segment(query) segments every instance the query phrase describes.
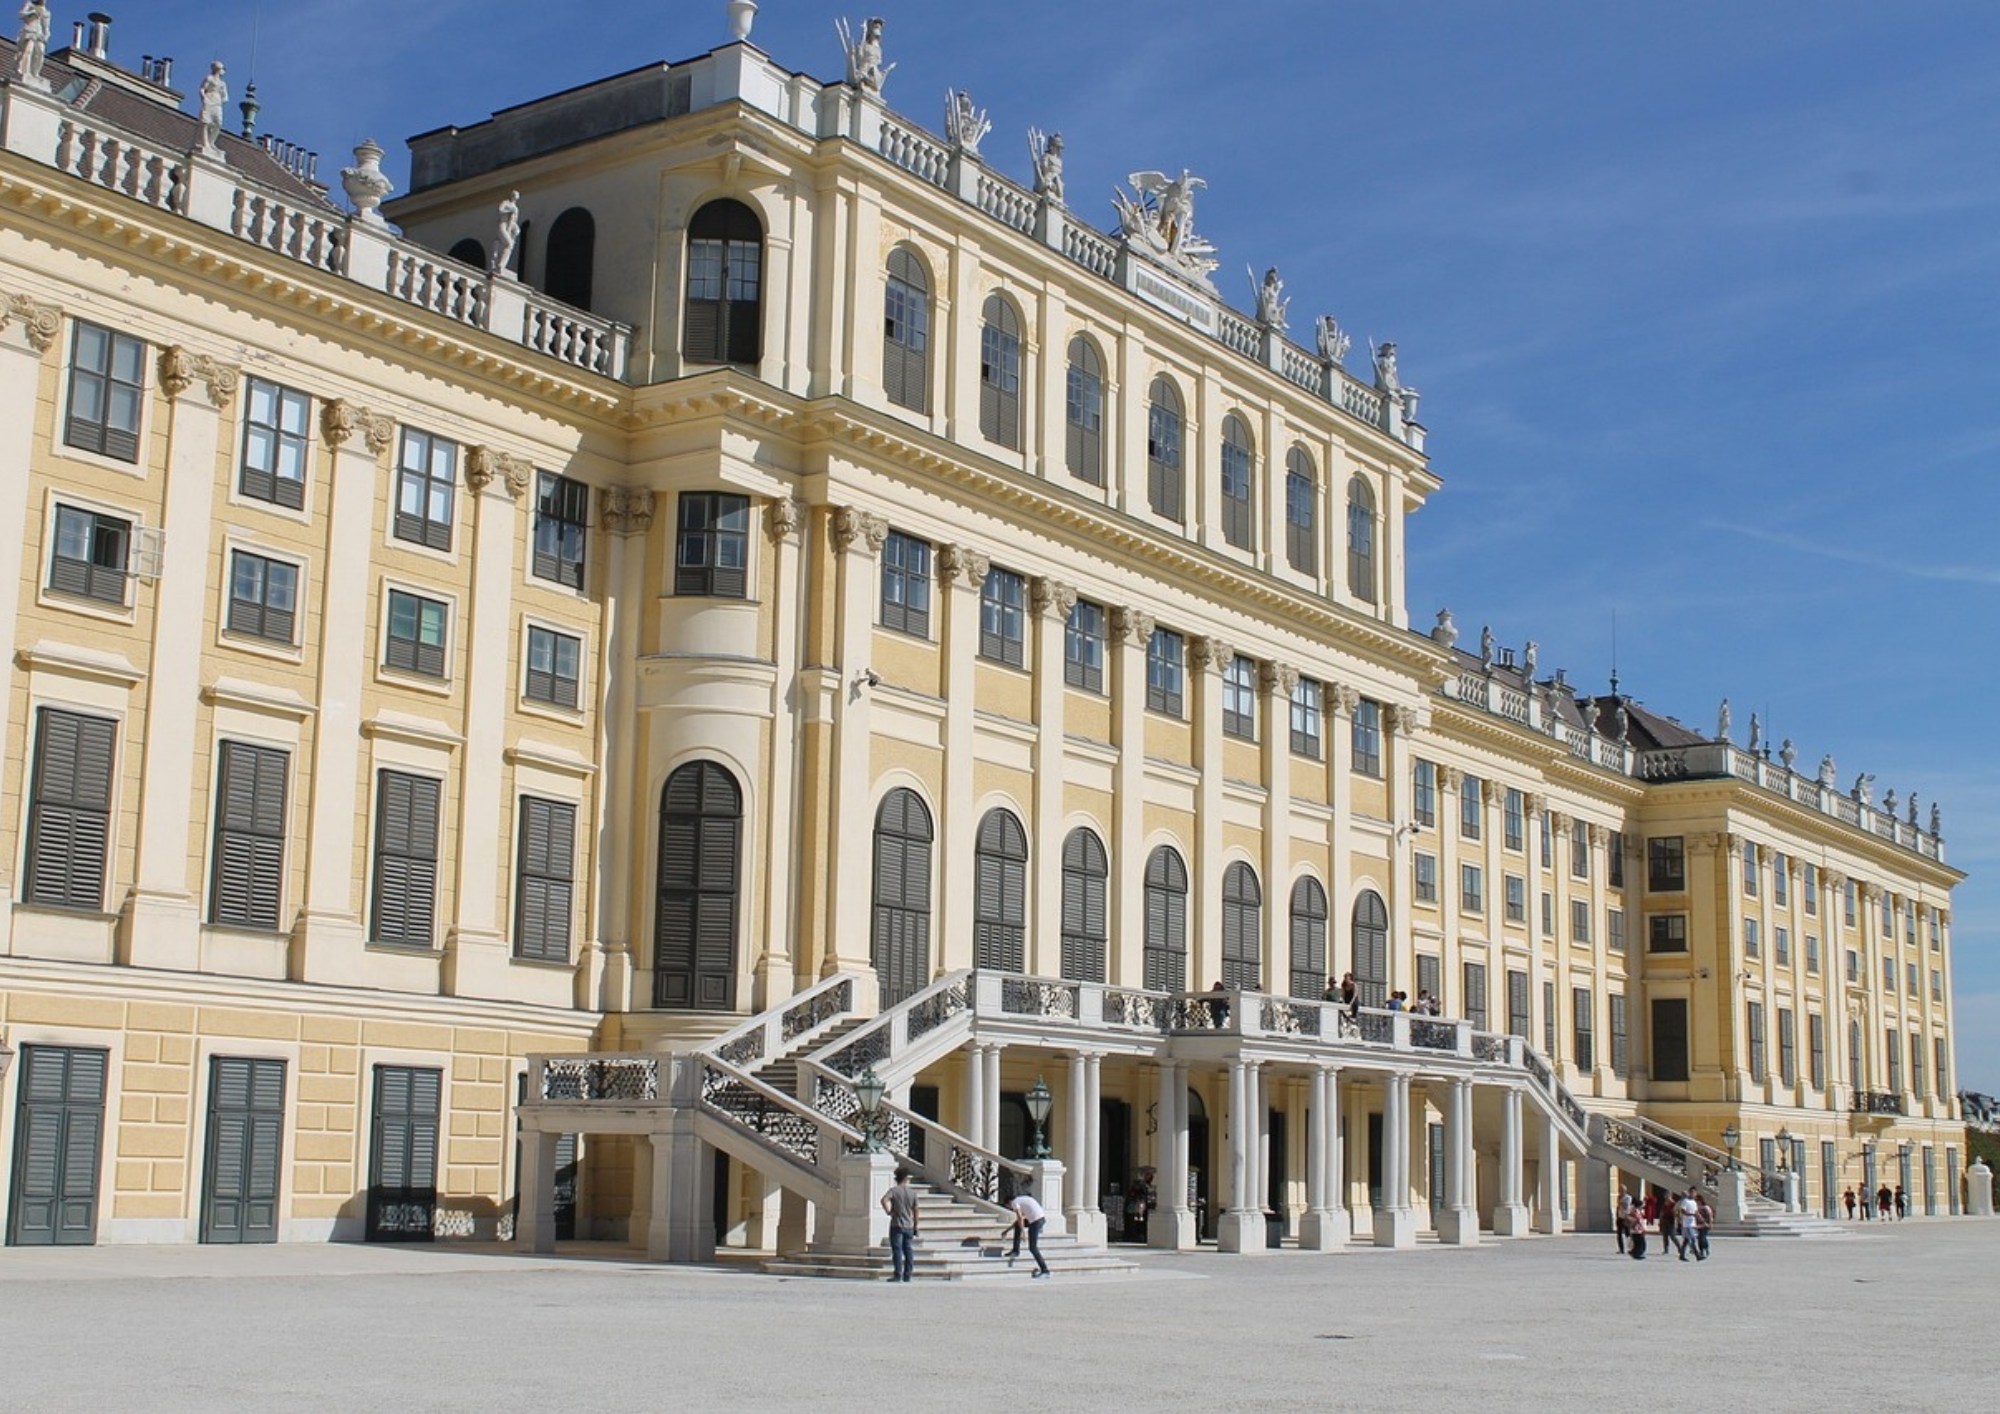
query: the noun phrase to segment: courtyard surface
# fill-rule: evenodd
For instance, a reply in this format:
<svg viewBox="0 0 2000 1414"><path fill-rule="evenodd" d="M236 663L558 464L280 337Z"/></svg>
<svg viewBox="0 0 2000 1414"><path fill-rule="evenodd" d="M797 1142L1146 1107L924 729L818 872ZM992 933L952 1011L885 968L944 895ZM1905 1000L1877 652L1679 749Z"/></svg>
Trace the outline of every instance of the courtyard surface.
<svg viewBox="0 0 2000 1414"><path fill-rule="evenodd" d="M592 1248L543 1259L480 1246L0 1249L0 1410L516 1410L538 1408L1159 1410L1190 1408L1525 1409L1990 1410L2000 1363L1993 1311L2000 1288L2000 1219L1853 1225L1854 1239L1721 1241L1708 1264L1621 1258L1607 1233L1402 1253L1137 1256L1137 1275L904 1286L769 1278L741 1268L656 1267Z"/></svg>

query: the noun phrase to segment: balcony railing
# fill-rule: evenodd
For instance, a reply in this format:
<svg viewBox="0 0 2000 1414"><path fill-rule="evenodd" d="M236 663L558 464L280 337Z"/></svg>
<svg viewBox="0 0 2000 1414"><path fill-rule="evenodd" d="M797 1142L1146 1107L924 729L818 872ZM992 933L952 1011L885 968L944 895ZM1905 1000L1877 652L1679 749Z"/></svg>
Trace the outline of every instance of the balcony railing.
<svg viewBox="0 0 2000 1414"><path fill-rule="evenodd" d="M1851 1102L1851 1112L1858 1114L1901 1116L1906 1113L1904 1097L1898 1093L1869 1091L1856 1091Z"/></svg>

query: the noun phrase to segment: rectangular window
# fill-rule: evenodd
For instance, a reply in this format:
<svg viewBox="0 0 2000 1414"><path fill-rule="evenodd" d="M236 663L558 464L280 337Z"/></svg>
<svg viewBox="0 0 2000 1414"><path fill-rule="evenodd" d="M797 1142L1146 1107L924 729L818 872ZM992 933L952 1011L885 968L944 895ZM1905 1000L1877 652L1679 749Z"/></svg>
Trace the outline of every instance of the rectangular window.
<svg viewBox="0 0 2000 1414"><path fill-rule="evenodd" d="M68 409L64 439L67 445L129 463L138 463L146 345L139 339L79 320L75 325Z"/></svg>
<svg viewBox="0 0 2000 1414"><path fill-rule="evenodd" d="M745 495L686 491L679 496L674 594L682 596L747 599L749 501Z"/></svg>
<svg viewBox="0 0 2000 1414"><path fill-rule="evenodd" d="M1929 912L1929 927L1930 947L1933 952L1941 951L1942 933L1941 910L1933 907Z"/></svg>
<svg viewBox="0 0 2000 1414"><path fill-rule="evenodd" d="M1431 997L1441 999L1442 981L1442 962L1439 956L1419 953L1416 958L1417 970L1417 988L1420 994L1428 993Z"/></svg>
<svg viewBox="0 0 2000 1414"><path fill-rule="evenodd" d="M1757 847L1754 843L1745 842L1741 849L1742 887L1743 896L1747 898L1755 898L1759 896L1759 869Z"/></svg>
<svg viewBox="0 0 2000 1414"><path fill-rule="evenodd" d="M117 722L43 706L37 710L33 776L30 788L23 901L31 905L96 912L103 909Z"/></svg>
<svg viewBox="0 0 2000 1414"><path fill-rule="evenodd" d="M1744 953L1746 958L1755 959L1761 957L1761 936L1759 920L1746 917L1743 921L1743 935Z"/></svg>
<svg viewBox="0 0 2000 1414"><path fill-rule="evenodd" d="M1895 927L1893 895L1884 892L1881 896L1881 932L1885 944L1893 944Z"/></svg>
<svg viewBox="0 0 2000 1414"><path fill-rule="evenodd" d="M307 394L252 376L247 381L239 488L243 496L298 510L304 506L311 399Z"/></svg>
<svg viewBox="0 0 2000 1414"><path fill-rule="evenodd" d="M1904 903L1904 941L1911 946L1916 946L1918 941L1916 915L1916 907L1913 900L1906 899Z"/></svg>
<svg viewBox="0 0 2000 1414"><path fill-rule="evenodd" d="M52 591L84 597L120 607L125 605L132 524L126 520L60 504L56 512L55 541L47 584Z"/></svg>
<svg viewBox="0 0 2000 1414"><path fill-rule="evenodd" d="M1913 1095L1920 1097L1925 1094L1924 1065L1925 1061L1921 1037L1913 1032L1908 1038L1910 1057L1910 1088Z"/></svg>
<svg viewBox="0 0 2000 1414"><path fill-rule="evenodd" d="M1591 940L1591 914L1589 901L1585 899L1574 899L1570 901L1572 943L1578 945L1588 945Z"/></svg>
<svg viewBox="0 0 2000 1414"><path fill-rule="evenodd" d="M455 442L410 428L402 429L396 480L397 489L393 531L396 538L440 550L450 550L457 475L458 446Z"/></svg>
<svg viewBox="0 0 2000 1414"><path fill-rule="evenodd" d="M1354 711L1351 732L1351 765L1355 774L1378 778L1382 775L1382 711L1380 702L1363 698L1358 701Z"/></svg>
<svg viewBox="0 0 2000 1414"><path fill-rule="evenodd" d="M1553 868L1554 854L1553 833L1554 835L1553 813L1549 811L1542 811L1539 823L1540 849L1540 864L1543 869Z"/></svg>
<svg viewBox="0 0 2000 1414"><path fill-rule="evenodd" d="M1015 667L1023 666L1025 649L1025 606L1026 586L1023 577L1013 572L995 567L989 569L982 587L980 657Z"/></svg>
<svg viewBox="0 0 2000 1414"><path fill-rule="evenodd" d="M1857 984L1861 981L1860 972L1860 956L1858 950L1848 949L1846 953L1846 979L1849 984Z"/></svg>
<svg viewBox="0 0 2000 1414"><path fill-rule="evenodd" d="M1789 906L1789 867L1787 857L1783 852L1774 853L1772 865L1772 888L1773 902L1780 907Z"/></svg>
<svg viewBox="0 0 2000 1414"><path fill-rule="evenodd" d="M1573 989L1574 1063L1579 1070L1589 1071L1594 1066L1594 1004L1591 989L1578 987Z"/></svg>
<svg viewBox="0 0 2000 1414"><path fill-rule="evenodd" d="M1622 832L1613 831L1608 837L1609 858L1608 863L1608 881L1613 888L1623 888L1625 883L1625 838Z"/></svg>
<svg viewBox="0 0 2000 1414"><path fill-rule="evenodd" d="M589 507L589 489L586 483L545 471L538 473L532 568L533 576L576 589L583 587Z"/></svg>
<svg viewBox="0 0 2000 1414"><path fill-rule="evenodd" d="M1774 960L1778 966L1785 967L1791 965L1791 952L1789 928L1782 926L1774 926L1773 935Z"/></svg>
<svg viewBox="0 0 2000 1414"><path fill-rule="evenodd" d="M1415 899L1420 902L1435 903L1438 897L1437 860L1435 855L1422 852L1414 852L1413 857Z"/></svg>
<svg viewBox="0 0 2000 1414"><path fill-rule="evenodd" d="M1510 851L1518 851L1524 848L1525 804L1523 794L1518 788L1508 787L1504 794L1503 821L1503 846Z"/></svg>
<svg viewBox="0 0 2000 1414"><path fill-rule="evenodd" d="M1184 642L1181 634L1156 627L1149 640L1147 658L1147 709L1178 718L1184 714Z"/></svg>
<svg viewBox="0 0 2000 1414"><path fill-rule="evenodd" d="M1573 821L1570 835L1571 854L1570 873L1574 878L1587 880L1590 875L1590 825L1582 821Z"/></svg>
<svg viewBox="0 0 2000 1414"><path fill-rule="evenodd" d="M1807 862L1803 867L1803 900L1804 910L1808 916L1817 916L1819 908L1819 877L1816 865Z"/></svg>
<svg viewBox="0 0 2000 1414"><path fill-rule="evenodd" d="M1557 1047L1559 1029L1556 1002L1556 983L1551 980L1544 980L1542 988L1543 1026L1544 1052L1552 1059L1559 1055Z"/></svg>
<svg viewBox="0 0 2000 1414"><path fill-rule="evenodd" d="M230 632L288 645L295 641L298 571L295 565L245 551L233 551L227 624Z"/></svg>
<svg viewBox="0 0 2000 1414"><path fill-rule="evenodd" d="M440 783L434 779L387 770L379 771L375 832L371 937L377 943L424 948L432 946L436 900Z"/></svg>
<svg viewBox="0 0 2000 1414"><path fill-rule="evenodd" d="M1463 839L1478 841L1481 837L1484 802L1483 783L1481 778L1469 774L1461 777L1460 798L1460 834Z"/></svg>
<svg viewBox="0 0 2000 1414"><path fill-rule="evenodd" d="M1754 1082L1763 1082L1766 1077L1766 1044L1764 1010L1762 1002L1752 1001L1747 1004L1748 1018L1747 1032L1750 1076Z"/></svg>
<svg viewBox="0 0 2000 1414"><path fill-rule="evenodd" d="M1322 685L1317 679L1301 676L1294 685L1290 697L1290 725L1291 747L1293 754L1313 760L1320 760L1322 732Z"/></svg>
<svg viewBox="0 0 2000 1414"><path fill-rule="evenodd" d="M266 930L278 929L283 882L288 754L282 750L228 741L221 743L209 920L219 926Z"/></svg>
<svg viewBox="0 0 2000 1414"><path fill-rule="evenodd" d="M1437 769L1434 763L1420 759L1413 764L1413 791L1412 806L1415 823L1427 827L1435 825L1437 796Z"/></svg>
<svg viewBox="0 0 2000 1414"><path fill-rule="evenodd" d="M1504 904L1506 921L1512 923L1526 923L1526 890L1524 877L1517 875L1509 874L1504 877Z"/></svg>
<svg viewBox="0 0 2000 1414"><path fill-rule="evenodd" d="M882 627L925 639L929 638L932 577L932 547L928 542L893 531L887 535L882 553L880 618Z"/></svg>
<svg viewBox="0 0 2000 1414"><path fill-rule="evenodd" d="M1689 1077L1688 1029L1688 1001L1681 998L1654 998L1651 1003L1651 1079L1662 1082L1686 1082Z"/></svg>
<svg viewBox="0 0 2000 1414"><path fill-rule="evenodd" d="M1805 965L1808 975L1819 975L1821 968L1821 946L1819 936L1808 934L1805 940Z"/></svg>
<svg viewBox="0 0 2000 1414"><path fill-rule="evenodd" d="M1825 1090L1825 1018L1820 1012L1808 1013L1808 1076L1811 1087L1816 1090Z"/></svg>
<svg viewBox="0 0 2000 1414"><path fill-rule="evenodd" d="M1624 911L1617 909L1609 909L1607 915L1607 947L1614 953L1623 954L1627 947Z"/></svg>
<svg viewBox="0 0 2000 1414"><path fill-rule="evenodd" d="M1856 926L1857 916L1857 908L1856 904L1857 886L1853 879L1848 879L1845 883L1843 897L1844 925L1849 928Z"/></svg>
<svg viewBox="0 0 2000 1414"><path fill-rule="evenodd" d="M1913 998L1919 996L1919 966L1915 961L1906 962L1906 993Z"/></svg>
<svg viewBox="0 0 2000 1414"><path fill-rule="evenodd" d="M1791 1086L1796 1085L1796 1051L1795 1012L1789 1008L1781 1007L1777 1009L1779 1068L1779 1078L1782 1085Z"/></svg>
<svg viewBox="0 0 2000 1414"><path fill-rule="evenodd" d="M1930 973L1930 987L1931 999L1935 1002L1941 1002L1943 998L1942 981L1941 971L1933 968Z"/></svg>
<svg viewBox="0 0 2000 1414"><path fill-rule="evenodd" d="M1253 660L1242 655L1235 655L1223 673L1223 730L1224 734L1254 741L1256 734L1256 689L1257 665Z"/></svg>
<svg viewBox="0 0 2000 1414"><path fill-rule="evenodd" d="M1484 1031L1488 1026L1487 971L1485 964L1467 961L1462 966L1464 994L1463 1014L1474 1030Z"/></svg>
<svg viewBox="0 0 2000 1414"><path fill-rule="evenodd" d="M1070 686L1094 693L1102 693L1104 685L1104 663L1106 651L1106 616L1102 606L1079 599L1070 611L1065 630L1065 682Z"/></svg>
<svg viewBox="0 0 2000 1414"><path fill-rule="evenodd" d="M1688 949L1688 920L1686 915L1679 914L1650 915L1648 919L1648 953L1686 953Z"/></svg>
<svg viewBox="0 0 2000 1414"><path fill-rule="evenodd" d="M515 921L515 955L528 960L561 963L569 962L573 890L576 806L523 795L520 805Z"/></svg>
<svg viewBox="0 0 2000 1414"><path fill-rule="evenodd" d="M1529 1038L1531 1025L1530 1006L1530 986L1528 973L1524 970L1509 969L1507 973L1508 1033L1526 1042Z"/></svg>
<svg viewBox="0 0 2000 1414"><path fill-rule="evenodd" d="M1650 838L1647 842L1648 856L1648 890L1656 892L1677 892L1686 890L1685 856L1683 836Z"/></svg>
<svg viewBox="0 0 2000 1414"><path fill-rule="evenodd" d="M1545 890L1540 893L1541 936L1552 939L1556 936L1556 927L1553 904L1553 894L1549 891Z"/></svg>
<svg viewBox="0 0 2000 1414"><path fill-rule="evenodd" d="M446 676L446 653L448 606L443 602L398 590L389 592L389 622L385 661L386 667L441 679Z"/></svg>
<svg viewBox="0 0 2000 1414"><path fill-rule="evenodd" d="M1901 1051L1897 1029L1894 1026L1887 1028L1885 1038L1885 1056L1887 1067L1887 1090L1893 1094L1901 1094L1903 1089L1901 1075Z"/></svg>
<svg viewBox="0 0 2000 1414"><path fill-rule="evenodd" d="M1461 864L1461 909L1465 912L1477 914L1484 912L1483 891L1483 874L1480 866L1469 864Z"/></svg>
<svg viewBox="0 0 2000 1414"><path fill-rule="evenodd" d="M578 708L580 696L581 639L531 624L528 631L528 662L524 694L527 699L570 709Z"/></svg>
<svg viewBox="0 0 2000 1414"><path fill-rule="evenodd" d="M1949 1092L1946 1041L1940 1036L1934 1039L1934 1062L1933 1080L1935 1097L1941 1100L1948 1098Z"/></svg>
<svg viewBox="0 0 2000 1414"><path fill-rule="evenodd" d="M1884 957L1883 962L1883 990L1891 992L1896 991L1896 975L1895 962L1894 958Z"/></svg>
<svg viewBox="0 0 2000 1414"><path fill-rule="evenodd" d="M1611 1066L1614 1076L1621 1079L1626 1078L1629 1072L1629 1053L1627 999L1623 992L1611 992L1608 997L1611 1053Z"/></svg>

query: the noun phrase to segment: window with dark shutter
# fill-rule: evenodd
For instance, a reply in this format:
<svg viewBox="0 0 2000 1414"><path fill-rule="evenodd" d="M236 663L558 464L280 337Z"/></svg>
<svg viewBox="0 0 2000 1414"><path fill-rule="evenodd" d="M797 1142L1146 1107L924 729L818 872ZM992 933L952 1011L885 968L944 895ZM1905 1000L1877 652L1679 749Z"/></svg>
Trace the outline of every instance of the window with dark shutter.
<svg viewBox="0 0 2000 1414"><path fill-rule="evenodd" d="M443 602L398 590L390 590L388 598L388 622L384 661L385 667L435 678L445 678L447 666L446 654L448 607Z"/></svg>
<svg viewBox="0 0 2000 1414"><path fill-rule="evenodd" d="M374 1108L365 1236L369 1241L429 1241L434 1236L441 1123L442 1072L438 1069L380 1065L375 1067Z"/></svg>
<svg viewBox="0 0 2000 1414"><path fill-rule="evenodd" d="M1418 953L1416 957L1416 983L1419 994L1427 994L1433 998L1440 998L1442 985L1442 960L1438 955Z"/></svg>
<svg viewBox="0 0 2000 1414"><path fill-rule="evenodd" d="M1148 505L1154 513L1175 522L1184 520L1181 448L1183 428L1181 399L1172 383L1163 377L1153 381L1149 396L1148 425Z"/></svg>
<svg viewBox="0 0 2000 1414"><path fill-rule="evenodd" d="M1754 1001L1747 1004L1747 1032L1750 1074L1753 1081L1761 1082L1766 1078L1767 1064L1765 1014L1763 1004Z"/></svg>
<svg viewBox="0 0 2000 1414"><path fill-rule="evenodd" d="M906 247L892 251L887 264L883 380L885 395L891 403L919 412L928 411L928 327L929 319L928 280L919 258Z"/></svg>
<svg viewBox="0 0 2000 1414"><path fill-rule="evenodd" d="M1351 594L1362 602L1375 603L1377 597L1374 540L1374 497L1366 481L1357 476L1350 480L1348 491L1348 587Z"/></svg>
<svg viewBox="0 0 2000 1414"><path fill-rule="evenodd" d="M109 828L117 722L44 706L37 711L34 771L30 791L24 901L34 905L96 912L102 910L109 844Z"/></svg>
<svg viewBox="0 0 2000 1414"><path fill-rule="evenodd" d="M1351 767L1358 776L1380 777L1382 773L1382 708L1379 702L1365 698L1358 701L1354 709L1351 725Z"/></svg>
<svg viewBox="0 0 2000 1414"><path fill-rule="evenodd" d="M676 547L675 594L740 599L747 598L749 502L747 496L709 492L685 492L679 497Z"/></svg>
<svg viewBox="0 0 2000 1414"><path fill-rule="evenodd" d="M1020 395L1021 354L1020 319L1012 304L997 292L986 299L982 313L980 378L980 424L982 435L988 440L1016 450L1021 446L1021 418Z"/></svg>
<svg viewBox="0 0 2000 1414"><path fill-rule="evenodd" d="M1462 963L1463 985L1464 991L1462 1011L1465 1018L1475 1030L1484 1031L1488 1024L1487 969L1485 963L1467 962Z"/></svg>
<svg viewBox="0 0 2000 1414"><path fill-rule="evenodd" d="M871 959L880 984L882 1005L888 1007L929 985L929 934L931 914L931 883L934 830L929 810L913 791L900 788L889 792L877 811L874 841L871 932Z"/></svg>
<svg viewBox="0 0 2000 1414"><path fill-rule="evenodd" d="M1287 562L1292 569L1306 575L1316 575L1318 567L1317 496L1317 478L1310 454L1304 448L1295 446L1288 452L1285 504Z"/></svg>
<svg viewBox="0 0 2000 1414"><path fill-rule="evenodd" d="M1227 988L1260 989L1261 925L1261 888L1255 872L1248 864L1237 862L1225 869L1222 884L1222 981Z"/></svg>
<svg viewBox="0 0 2000 1414"><path fill-rule="evenodd" d="M1796 1028L1795 1013L1792 1009L1780 1007L1777 1012L1779 1078L1784 1085L1790 1086L1796 1084ZM1921 1060L1920 1053L1913 1043L1912 1051L1913 1073ZM1916 1088L1921 1091L1920 1083Z"/></svg>
<svg viewBox="0 0 2000 1414"><path fill-rule="evenodd" d="M1092 342L1079 335L1069 344L1066 386L1066 465L1071 475L1092 485L1104 485L1103 425L1104 411L1103 363Z"/></svg>
<svg viewBox="0 0 2000 1414"><path fill-rule="evenodd" d="M1651 1079L1661 1082L1685 1082L1689 1076L1688 1033L1688 1004L1685 998L1654 998L1651 1003Z"/></svg>
<svg viewBox="0 0 2000 1414"><path fill-rule="evenodd" d="M520 801L516 881L515 956L528 960L561 963L569 962L573 892L576 808L573 804L523 796Z"/></svg>
<svg viewBox="0 0 2000 1414"><path fill-rule="evenodd" d="M47 586L54 591L83 597L121 607L125 605L132 526L130 521L61 504L56 510L55 541Z"/></svg>
<svg viewBox="0 0 2000 1414"><path fill-rule="evenodd" d="M573 710L578 707L580 698L580 678L581 640L574 636L532 625L528 629L528 656L524 695L527 699Z"/></svg>
<svg viewBox="0 0 2000 1414"><path fill-rule="evenodd" d="M78 321L75 325L70 376L69 400L64 440L67 445L129 463L137 463L144 393L145 342L94 324Z"/></svg>
<svg viewBox="0 0 2000 1414"><path fill-rule="evenodd" d="M1008 810L994 809L981 820L975 843L974 967L1017 973L1025 970L1026 885L1028 848L1025 832L1018 819Z"/></svg>
<svg viewBox="0 0 2000 1414"><path fill-rule="evenodd" d="M95 1241L109 1057L106 1050L23 1044L18 1061L15 1158L5 1241L9 1246L90 1245Z"/></svg>
<svg viewBox="0 0 2000 1414"><path fill-rule="evenodd" d="M220 749L209 921L221 926L271 930L278 929L283 886L288 752L274 748L224 740Z"/></svg>
<svg viewBox="0 0 2000 1414"><path fill-rule="evenodd" d="M244 430L239 489L246 497L300 510L304 505L311 398L306 394L254 376L247 380L244 413Z"/></svg>
<svg viewBox="0 0 2000 1414"><path fill-rule="evenodd" d="M378 775L371 938L379 943L428 949L433 942L437 881L438 829L441 786L437 780L383 769Z"/></svg>
<svg viewBox="0 0 2000 1414"><path fill-rule="evenodd" d="M208 1125L199 1239L204 1243L273 1243L277 1241L285 1102L285 1061L217 1056L211 1059Z"/></svg>
<svg viewBox="0 0 2000 1414"><path fill-rule="evenodd" d="M396 476L396 501L392 527L396 538L447 552L451 547L457 476L458 444L412 428L402 429Z"/></svg>
<svg viewBox="0 0 2000 1414"><path fill-rule="evenodd" d="M669 776L661 797L655 931L655 1007L723 1012L736 1006L736 968L743 796L734 776L714 761L695 761L678 768Z"/></svg>
<svg viewBox="0 0 2000 1414"><path fill-rule="evenodd" d="M230 632L287 645L295 642L299 570L294 564L241 550L231 551L231 574L227 626Z"/></svg>
<svg viewBox="0 0 2000 1414"><path fill-rule="evenodd" d="M1147 709L1180 719L1184 708L1184 639L1180 633L1156 627L1149 641L1147 657Z"/></svg>
<svg viewBox="0 0 2000 1414"><path fill-rule="evenodd" d="M1065 682L1069 686L1096 693L1104 691L1104 662L1106 651L1106 616L1102 606L1080 599L1072 607L1065 628Z"/></svg>
<svg viewBox="0 0 2000 1414"><path fill-rule="evenodd" d="M1188 875L1181 857L1170 846L1157 847L1147 861L1144 886L1144 986L1150 990L1178 992L1187 990L1187 909Z"/></svg>
<svg viewBox="0 0 2000 1414"><path fill-rule="evenodd" d="M932 548L928 542L893 531L885 539L881 562L881 627L928 639L930 625Z"/></svg>
<svg viewBox="0 0 2000 1414"><path fill-rule="evenodd" d="M585 554L589 509L589 487L584 483L546 471L539 472L531 572L537 577L580 590L584 581Z"/></svg>
<svg viewBox="0 0 2000 1414"><path fill-rule="evenodd" d="M1372 890L1364 890L1355 901L1352 914L1352 965L1361 1005L1380 1008L1386 1000L1387 986L1387 938L1388 914L1382 898Z"/></svg>
<svg viewBox="0 0 2000 1414"><path fill-rule="evenodd" d="M1529 974L1524 970L1511 970L1507 971L1508 1034L1527 1041L1531 1034L1530 991Z"/></svg>
<svg viewBox="0 0 2000 1414"><path fill-rule="evenodd" d="M1611 1056L1611 1065L1614 1076L1623 1079L1629 1074L1629 1051L1627 999L1623 992L1612 992L1609 996L1609 1013Z"/></svg>
<svg viewBox="0 0 2000 1414"><path fill-rule="evenodd" d="M1106 981L1108 859L1098 836L1086 827L1072 831L1064 842L1062 864L1062 976L1069 980L1100 983Z"/></svg>
<svg viewBox="0 0 2000 1414"><path fill-rule="evenodd" d="M1327 948L1328 903L1326 893L1318 881L1304 876L1293 887L1290 906L1290 990L1293 997L1317 999L1323 996L1328 979Z"/></svg>
<svg viewBox="0 0 2000 1414"><path fill-rule="evenodd" d="M1253 448L1249 431L1242 419L1232 414L1224 419L1221 452L1220 496L1223 534L1226 542L1233 547L1247 549L1254 547L1254 517L1252 487Z"/></svg>
<svg viewBox="0 0 2000 1414"><path fill-rule="evenodd" d="M1574 1063L1579 1070L1590 1070L1594 1065L1594 1001L1589 988L1573 988L1574 1050Z"/></svg>
<svg viewBox="0 0 2000 1414"><path fill-rule="evenodd" d="M1254 661L1244 655L1235 655L1224 669L1222 685L1222 729L1225 735L1247 740L1256 740L1257 700L1257 669Z"/></svg>
<svg viewBox="0 0 2000 1414"><path fill-rule="evenodd" d="M734 199L720 199L701 207L689 224L688 272L683 337L683 357L694 362L755 364L761 350L761 294L763 227L753 209Z"/></svg>

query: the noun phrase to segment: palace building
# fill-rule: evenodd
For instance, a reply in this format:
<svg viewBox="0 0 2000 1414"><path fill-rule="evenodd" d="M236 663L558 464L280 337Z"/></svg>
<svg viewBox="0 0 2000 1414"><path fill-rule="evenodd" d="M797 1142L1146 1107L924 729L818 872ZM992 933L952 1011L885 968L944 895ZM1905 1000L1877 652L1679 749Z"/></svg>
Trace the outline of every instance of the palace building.
<svg viewBox="0 0 2000 1414"><path fill-rule="evenodd" d="M1606 1225L1619 1183L1704 1184L1744 1232L1810 1221L1850 1186L1901 1185L1917 1213L1959 1212L1965 1143L1952 1067L1951 887L1938 825L1730 726L1695 731L1623 694L1583 695L1520 652L1408 619L1404 569L1411 515L1442 488L1391 345L1358 373L1332 320L1294 343L1276 274L1249 315L1216 294L1192 176L1137 172L1111 234L1064 201L1060 138L1034 134L1032 180L1010 176L971 98L955 94L942 137L886 106L882 26L845 36L845 79L815 79L761 53L739 0L733 40L413 139L410 191L391 201L372 143L336 174L300 150L186 112L166 61L121 67L101 16L45 57L0 43L0 506L6 793L0 811L0 1179L8 1244L511 1237L625 1242L667 1259L763 1248L800 1270L874 1271L885 1167L912 1164L948 1233L1035 1177L1077 1263L1115 1242L1398 1246ZM960 1275L984 1259L938 1238L919 1270Z"/></svg>

